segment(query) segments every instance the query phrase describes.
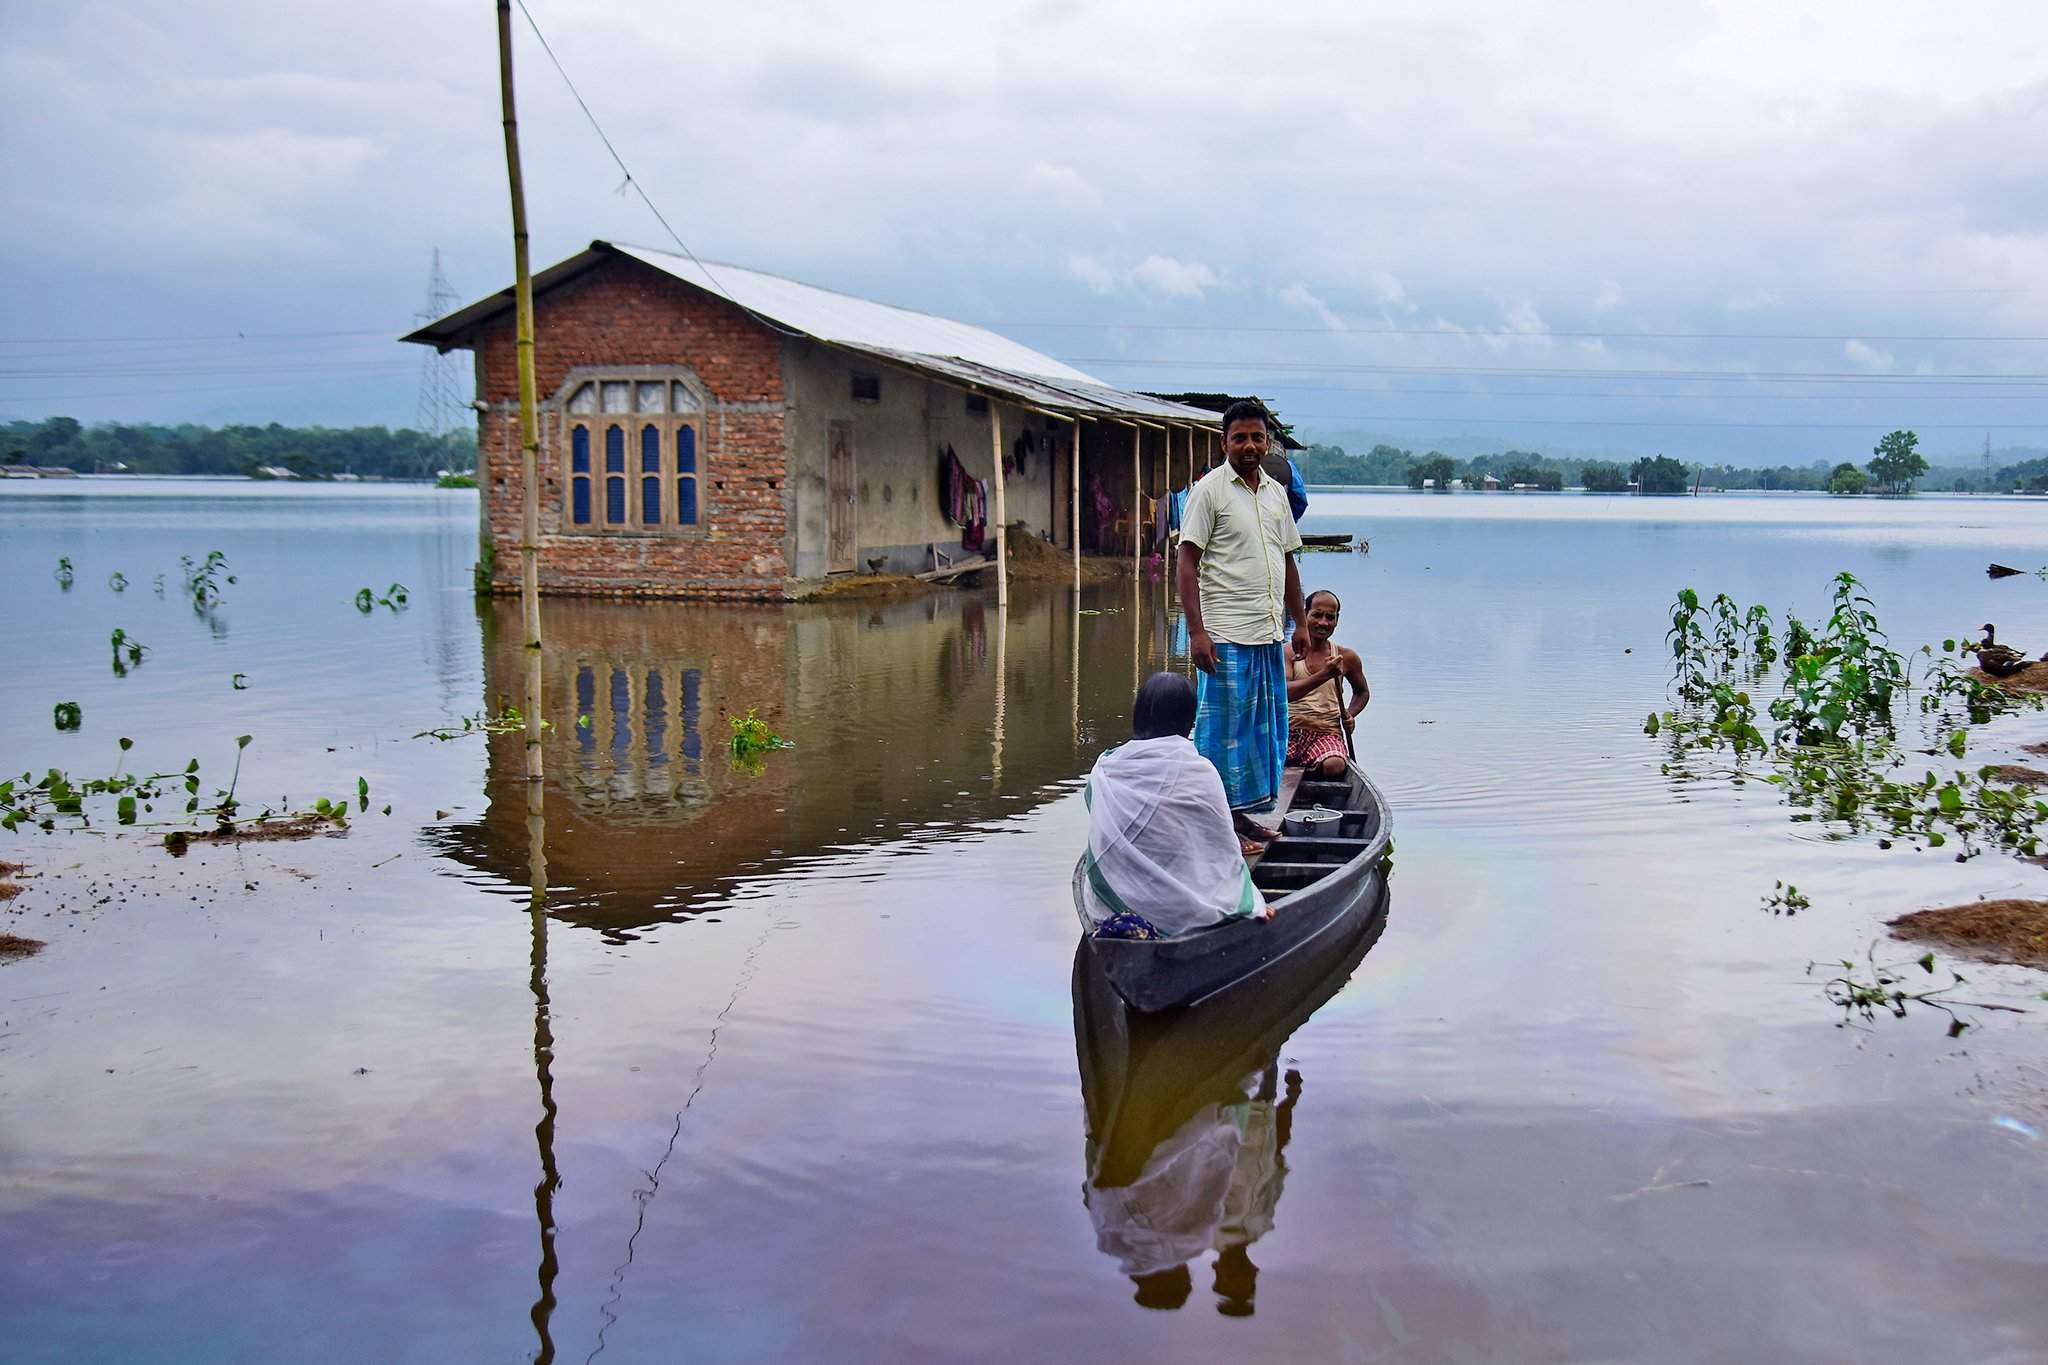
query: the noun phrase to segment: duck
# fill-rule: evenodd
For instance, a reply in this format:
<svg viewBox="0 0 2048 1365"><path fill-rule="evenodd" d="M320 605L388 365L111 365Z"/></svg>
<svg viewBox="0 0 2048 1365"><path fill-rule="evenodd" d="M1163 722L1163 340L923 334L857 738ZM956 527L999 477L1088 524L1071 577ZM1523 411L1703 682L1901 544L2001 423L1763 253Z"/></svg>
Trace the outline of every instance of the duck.
<svg viewBox="0 0 2048 1365"><path fill-rule="evenodd" d="M2017 672L2032 662L2023 652L2010 646L1996 643L1994 625L1987 623L1981 627L1984 637L1981 643L1968 648L1977 655L1979 665L1984 672L1994 677L2005 677Z"/></svg>

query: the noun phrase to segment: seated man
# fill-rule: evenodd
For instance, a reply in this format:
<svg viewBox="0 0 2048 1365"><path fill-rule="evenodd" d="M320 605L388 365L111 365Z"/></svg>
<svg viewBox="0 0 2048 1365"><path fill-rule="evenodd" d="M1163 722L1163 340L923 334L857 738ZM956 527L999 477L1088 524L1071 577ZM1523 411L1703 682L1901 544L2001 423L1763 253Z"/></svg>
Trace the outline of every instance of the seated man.
<svg viewBox="0 0 2048 1365"><path fill-rule="evenodd" d="M1254 887L1232 830L1232 817L1219 773L1189 740L1198 706L1194 687L1180 675L1161 672L1148 679L1136 695L1132 741L1101 754L1088 780L1089 846L1085 861L1084 904L1092 923L1118 937L1168 937L1241 916L1265 916L1268 908Z"/></svg>
<svg viewBox="0 0 2048 1365"><path fill-rule="evenodd" d="M1345 736L1369 701L1369 689L1358 654L1332 642L1342 606L1334 593L1324 588L1309 595L1305 605L1309 648L1288 659L1289 728L1287 762L1303 766L1319 777L1338 778L1345 773L1348 748ZM1342 699L1342 680L1349 680L1353 692L1347 707Z"/></svg>

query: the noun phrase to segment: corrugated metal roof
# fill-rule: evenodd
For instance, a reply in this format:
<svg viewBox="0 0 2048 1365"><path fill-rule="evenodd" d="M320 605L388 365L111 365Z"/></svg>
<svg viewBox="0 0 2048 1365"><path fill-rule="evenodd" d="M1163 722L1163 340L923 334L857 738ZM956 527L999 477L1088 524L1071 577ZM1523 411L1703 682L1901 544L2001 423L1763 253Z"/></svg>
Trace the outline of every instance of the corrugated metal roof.
<svg viewBox="0 0 2048 1365"><path fill-rule="evenodd" d="M534 281L536 294L583 273L613 254L625 255L735 304L781 328L925 372L940 379L990 391L1016 402L1063 412L1215 426L1217 414L1152 396L1119 390L1049 356L986 329L724 263L696 261L672 252L595 240L589 250L538 273ZM471 329L511 309L510 289L461 309L406 336L403 340L447 348L462 345Z"/></svg>

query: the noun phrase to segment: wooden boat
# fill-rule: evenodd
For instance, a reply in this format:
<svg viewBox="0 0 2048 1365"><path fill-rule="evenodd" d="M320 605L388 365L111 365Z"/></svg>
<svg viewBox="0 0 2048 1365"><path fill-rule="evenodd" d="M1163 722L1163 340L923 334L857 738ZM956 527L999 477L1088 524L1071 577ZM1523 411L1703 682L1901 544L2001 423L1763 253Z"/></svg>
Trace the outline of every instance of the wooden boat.
<svg viewBox="0 0 2048 1365"><path fill-rule="evenodd" d="M1077 1056L1088 1125L1088 1182L1104 1188L1128 1184L1145 1165L1154 1149L1204 1104L1237 1100L1245 1077L1272 1065L1289 1037L1348 982L1384 928L1388 893L1383 879L1349 932L1321 935L1299 950L1267 963L1213 996L1201 1008L1151 1015L1132 1010L1113 986L1087 939L1076 948L1072 987Z"/></svg>
<svg viewBox="0 0 2048 1365"><path fill-rule="evenodd" d="M1084 896L1085 860L1076 863L1072 891L1087 943L1118 995L1134 1009L1149 1013L1197 1005L1241 980L1333 937L1342 938L1359 926L1383 890L1391 835L1389 812L1383 794L1354 762L1341 779L1306 778L1298 768L1286 772L1278 805L1282 813L1320 808L1341 812L1332 834L1278 836L1251 864L1253 883L1273 909L1271 920L1238 919L1170 938L1146 940L1094 938Z"/></svg>
<svg viewBox="0 0 2048 1365"><path fill-rule="evenodd" d="M1305 547L1320 549L1349 549L1354 537L1351 533L1305 533L1300 536Z"/></svg>

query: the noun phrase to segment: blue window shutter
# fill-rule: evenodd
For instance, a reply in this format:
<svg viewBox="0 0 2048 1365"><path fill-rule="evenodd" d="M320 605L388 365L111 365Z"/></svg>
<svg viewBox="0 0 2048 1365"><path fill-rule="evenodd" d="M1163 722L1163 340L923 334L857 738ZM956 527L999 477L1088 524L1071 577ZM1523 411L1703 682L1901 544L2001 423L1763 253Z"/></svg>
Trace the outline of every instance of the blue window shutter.
<svg viewBox="0 0 2048 1365"><path fill-rule="evenodd" d="M588 427L578 426L572 429L572 472L587 473L591 468L590 436Z"/></svg>
<svg viewBox="0 0 2048 1365"><path fill-rule="evenodd" d="M579 525L589 525L592 516L590 479L586 476L572 479L572 523Z"/></svg>
<svg viewBox="0 0 2048 1365"><path fill-rule="evenodd" d="M641 480L642 503L641 518L642 524L648 526L657 526L662 523L661 508L661 479L657 476L643 476Z"/></svg>
<svg viewBox="0 0 2048 1365"><path fill-rule="evenodd" d="M611 525L623 525L626 521L626 480L618 475L606 479L606 522Z"/></svg>
<svg viewBox="0 0 2048 1365"><path fill-rule="evenodd" d="M643 425L641 433L641 467L643 473L659 474L661 465L660 431L654 424Z"/></svg>
<svg viewBox="0 0 2048 1365"><path fill-rule="evenodd" d="M695 525L698 519L697 502L697 481L694 476L685 476L677 479L677 523L685 525Z"/></svg>
<svg viewBox="0 0 2048 1365"><path fill-rule="evenodd" d="M607 427L605 434L605 467L607 473L623 473L625 467L624 452L624 432L622 427L615 424Z"/></svg>
<svg viewBox="0 0 2048 1365"><path fill-rule="evenodd" d="M678 474L693 473L697 472L696 455L696 440L694 426L684 425L679 427L677 434L677 470Z"/></svg>

